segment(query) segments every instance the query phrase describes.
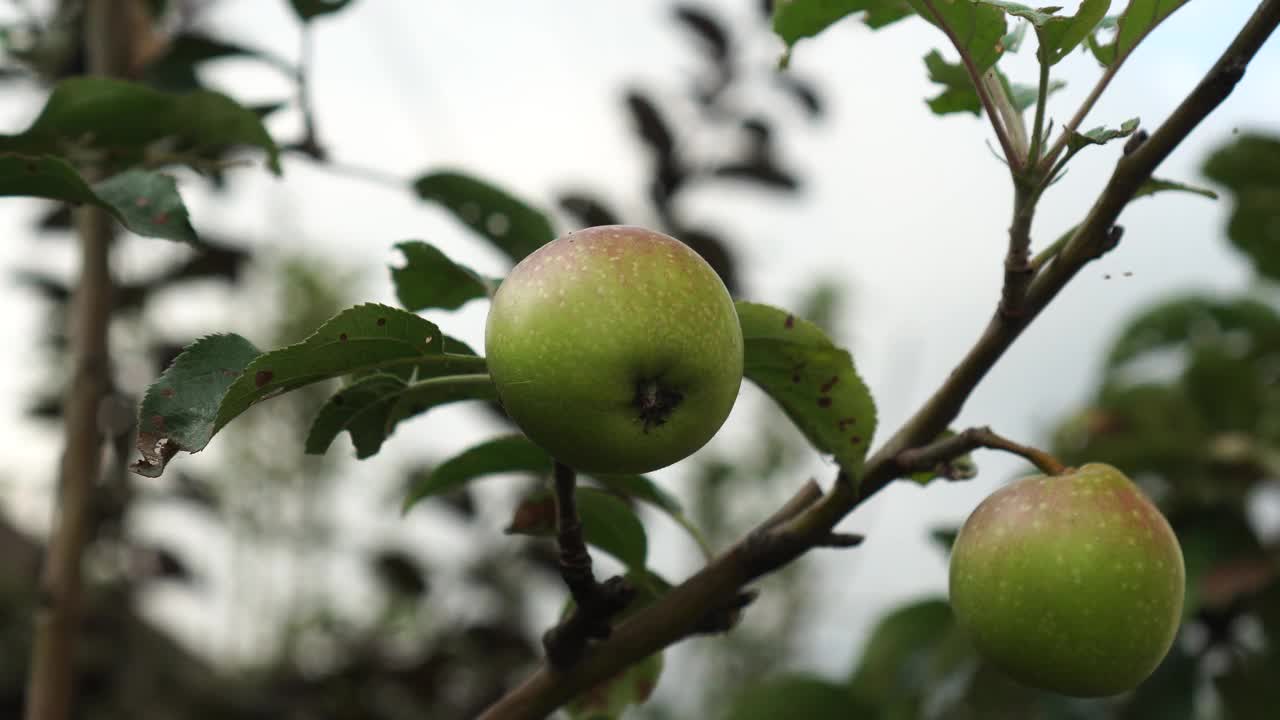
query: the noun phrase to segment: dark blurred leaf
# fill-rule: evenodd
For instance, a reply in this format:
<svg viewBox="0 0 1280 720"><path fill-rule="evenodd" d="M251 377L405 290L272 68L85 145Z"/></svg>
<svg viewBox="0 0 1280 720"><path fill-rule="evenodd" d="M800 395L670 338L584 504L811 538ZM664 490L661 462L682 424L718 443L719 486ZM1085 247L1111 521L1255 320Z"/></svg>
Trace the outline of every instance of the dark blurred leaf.
<svg viewBox="0 0 1280 720"><path fill-rule="evenodd" d="M578 487L575 492L575 501L582 524L584 540L589 544L612 555L633 571L644 572L647 555L647 539L644 529L632 507L610 493L591 488ZM553 535L556 531L554 498L544 490L522 501L514 513L512 523L504 530L509 534L544 536Z"/></svg>
<svg viewBox="0 0 1280 720"><path fill-rule="evenodd" d="M725 716L725 720L776 720L780 718L803 718L807 720L848 720L852 718L876 718L875 707L857 698L844 686L813 675L791 674L744 683Z"/></svg>
<svg viewBox="0 0 1280 720"><path fill-rule="evenodd" d="M632 116L636 131L645 142L658 160L659 165L669 164L674 155L674 138L668 124L654 103L648 96L637 90L630 90L626 96L626 102Z"/></svg>
<svg viewBox="0 0 1280 720"><path fill-rule="evenodd" d="M89 186L68 163L54 156L31 156L0 154L0 196L24 196L49 198L76 204L92 204L107 210L126 228L140 235L194 243L197 239L173 178L164 174L140 170L130 170Z"/></svg>
<svg viewBox="0 0 1280 720"><path fill-rule="evenodd" d="M469 268L455 263L436 247L421 241L405 241L394 246L403 253L406 262L404 266L390 268L398 299L404 308L414 312L428 309L454 310L473 299L488 297L496 288L497 282L484 277Z"/></svg>
<svg viewBox="0 0 1280 720"><path fill-rule="evenodd" d="M674 235L700 255L716 272L725 284L731 295L737 295L741 288L737 270L737 264L724 239L719 235L707 230L691 228L673 228Z"/></svg>
<svg viewBox="0 0 1280 720"><path fill-rule="evenodd" d="M1228 672L1213 678L1214 684L1231 720L1273 720L1276 708L1280 706L1280 684L1276 681L1280 676L1280 653L1273 648L1266 654L1249 652L1238 654Z"/></svg>
<svg viewBox="0 0 1280 720"><path fill-rule="evenodd" d="M403 550L392 548L384 548L374 553L370 559L373 572L388 593L417 599L427 593L429 587L426 578L426 573L417 560Z"/></svg>
<svg viewBox="0 0 1280 720"><path fill-rule="evenodd" d="M911 716L918 716L925 694L939 683L967 657L969 650L957 657L941 650L951 650L946 644L949 638L958 635L948 603L942 599L927 599L896 608L881 620L872 633L850 682L850 687L857 696L885 707L892 707Z"/></svg>
<svg viewBox="0 0 1280 720"><path fill-rule="evenodd" d="M930 539L947 554L949 554L954 544L959 532L959 527L949 527L947 528L935 528L930 531Z"/></svg>
<svg viewBox="0 0 1280 720"><path fill-rule="evenodd" d="M350 4L351 0L290 0L291 5L300 20L307 21L342 10Z"/></svg>
<svg viewBox="0 0 1280 720"><path fill-rule="evenodd" d="M727 61L729 54L729 38L723 26L708 13L694 6L680 4L675 7L675 16L677 20L700 37L710 57L719 64Z"/></svg>
<svg viewBox="0 0 1280 720"><path fill-rule="evenodd" d="M1280 279L1280 137L1246 134L1214 153L1204 165L1203 172L1207 177L1230 190L1233 206L1228 232L1231 243L1251 260L1257 272L1272 280Z"/></svg>
<svg viewBox="0 0 1280 720"><path fill-rule="evenodd" d="M50 205L48 211L41 215L37 223L38 229L42 231L69 231L73 229L72 205L59 202Z"/></svg>
<svg viewBox="0 0 1280 720"><path fill-rule="evenodd" d="M578 225L583 228L599 226L622 224L619 216L610 208L598 199L584 193L567 193L560 196L558 203L564 211L573 215L578 221Z"/></svg>
<svg viewBox="0 0 1280 720"><path fill-rule="evenodd" d="M793 192L799 189L799 181L791 174L769 163L754 162L750 163L729 163L715 167L714 172L715 176L751 182L762 185L768 188L782 191Z"/></svg>
<svg viewBox="0 0 1280 720"><path fill-rule="evenodd" d="M139 84L101 77L80 77L63 80L55 87L40 113L28 129L18 135L0 135L0 153L61 155L69 145L82 149L90 148L110 152L112 160L129 165L141 158L145 147L166 138L176 143L171 152L176 158L185 152L205 156L238 146L256 147L267 153L269 169L279 175L278 149L256 114L221 93L206 91L177 94L164 93Z"/></svg>
<svg viewBox="0 0 1280 720"><path fill-rule="evenodd" d="M1146 720L1153 717L1162 720L1193 720L1196 716L1196 696L1199 682L1198 659L1189 655L1175 642L1169 653L1150 677L1138 686L1117 715L1119 720Z"/></svg>
<svg viewBox="0 0 1280 720"><path fill-rule="evenodd" d="M484 237L517 262L555 238L555 232L550 222L544 214L497 187L479 179L461 173L445 171L423 175L414 182L414 190L421 199L440 203L456 217Z"/></svg>
<svg viewBox="0 0 1280 720"><path fill-rule="evenodd" d="M565 708L571 720L614 720L622 717L628 707L644 703L650 696L655 688L663 670L663 655L660 651L630 666L617 676L575 697Z"/></svg>
<svg viewBox="0 0 1280 720"><path fill-rule="evenodd" d="M187 91L201 89L196 69L202 63L214 60L235 57L262 59L292 75L293 69L271 57L239 44L192 31L183 31L171 38L164 54L147 65L144 72L144 77L148 84L165 91Z"/></svg>
<svg viewBox="0 0 1280 720"><path fill-rule="evenodd" d="M811 118L819 118L823 113L823 103L818 93L809 82L796 77L794 73L780 73L775 76L776 83L807 112Z"/></svg>
<svg viewBox="0 0 1280 720"><path fill-rule="evenodd" d="M850 353L835 346L817 326L777 308L739 301L737 305L745 343L745 376L760 387L778 404L818 451L834 455L842 470L855 480L859 477L867 449L876 424L875 404L868 389L856 372Z"/></svg>
<svg viewBox="0 0 1280 720"><path fill-rule="evenodd" d="M1269 354L1280 352L1280 316L1268 305L1251 299L1223 300L1205 295L1190 295L1184 297L1167 300L1145 310L1131 320L1112 347L1107 358L1107 367L1112 370L1154 352L1205 344L1240 345L1243 340L1247 356L1257 359Z"/></svg>

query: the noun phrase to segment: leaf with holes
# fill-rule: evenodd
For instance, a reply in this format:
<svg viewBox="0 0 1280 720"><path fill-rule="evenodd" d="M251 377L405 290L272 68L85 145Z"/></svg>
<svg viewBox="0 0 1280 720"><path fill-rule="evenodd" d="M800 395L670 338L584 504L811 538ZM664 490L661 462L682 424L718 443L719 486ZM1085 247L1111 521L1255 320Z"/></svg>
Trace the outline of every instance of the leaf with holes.
<svg viewBox="0 0 1280 720"><path fill-rule="evenodd" d="M469 268L455 263L434 246L420 241L408 241L395 245L405 256L406 265L391 269L398 299L405 308L411 311L430 309L455 310L470 300L490 296L499 282L484 277Z"/></svg>
<svg viewBox="0 0 1280 720"><path fill-rule="evenodd" d="M188 346L146 391L139 412L137 446L143 457L132 466L134 471L149 477L159 476L170 458L180 451L194 452L205 447L215 431L215 418L228 389L260 351L242 336L228 334L205 337Z"/></svg>
<svg viewBox="0 0 1280 720"><path fill-rule="evenodd" d="M1068 142L1068 152L1075 153L1089 145L1103 145L1113 140L1127 137L1133 134L1138 128L1140 122L1139 118L1133 118L1124 122L1119 129L1115 129L1099 126L1083 133L1074 131Z"/></svg>
<svg viewBox="0 0 1280 720"><path fill-rule="evenodd" d="M644 528L632 507L611 493L592 488L577 487L574 496L586 543L612 555L634 572L644 572L647 555L647 539ZM553 536L556 530L555 513L555 501L549 491L542 490L527 498L516 508L510 525L505 529L505 533L538 536Z"/></svg>
<svg viewBox="0 0 1280 720"><path fill-rule="evenodd" d="M854 481L858 479L876 424L876 411L874 401L867 387L857 373L849 352L835 346L818 326L779 309L755 303L737 302L737 307L743 331L745 350L745 377L759 386L777 403L817 450L833 455L843 471Z"/></svg>
<svg viewBox="0 0 1280 720"><path fill-rule="evenodd" d="M943 31L968 64L972 65L975 72L980 75L994 65L1003 51L1003 41L1007 27L1005 15L1001 10L987 5L976 4L970 0L959 1L949 0L907 0L918 14Z"/></svg>
<svg viewBox="0 0 1280 720"><path fill-rule="evenodd" d="M835 23L855 13L863 13L862 18L865 24L873 28L884 26L910 15L913 11L905 0L782 0L774 4L772 23L774 32L787 44L788 52L801 39L816 36Z"/></svg>
<svg viewBox="0 0 1280 720"><path fill-rule="evenodd" d="M90 187L68 163L56 157L0 154L0 196L17 196L40 197L76 204L92 204L107 210L127 229L140 235L194 243L197 238L173 178L164 174L140 170L131 170L109 178Z"/></svg>
<svg viewBox="0 0 1280 720"><path fill-rule="evenodd" d="M0 135L0 153L65 155L68 150L110 152L112 161L124 165L138 164L149 146L165 141L165 155L180 160L213 157L229 148L245 146L259 149L267 153L269 169L280 174L279 151L256 113L222 94L205 90L181 94L165 93L140 84L100 77L77 77L60 81L53 90L40 113L27 130L15 135Z"/></svg>
<svg viewBox="0 0 1280 720"><path fill-rule="evenodd" d="M193 436L201 440L197 443L165 435L164 428L172 426L172 420L184 418L190 410L181 404L170 408L172 416L161 416L160 436L138 444L144 457L133 469L144 475L157 476L163 471L165 462L177 451L196 452L224 425L254 404L270 397L314 383L351 374L361 376L379 372L393 374L405 380L425 374L436 376L486 372L484 358L448 353L444 350L444 337L435 325L412 313L383 305L365 304L344 311L325 323L303 342L260 355L244 367L219 400L216 415L200 414L199 421L205 425ZM157 455L153 448L163 441L168 456ZM198 343L190 352L204 353Z"/></svg>
<svg viewBox="0 0 1280 720"><path fill-rule="evenodd" d="M516 263L556 237L549 219L541 212L493 185L465 174L445 171L424 175L415 181L413 187L419 198L441 204L460 220L494 244Z"/></svg>

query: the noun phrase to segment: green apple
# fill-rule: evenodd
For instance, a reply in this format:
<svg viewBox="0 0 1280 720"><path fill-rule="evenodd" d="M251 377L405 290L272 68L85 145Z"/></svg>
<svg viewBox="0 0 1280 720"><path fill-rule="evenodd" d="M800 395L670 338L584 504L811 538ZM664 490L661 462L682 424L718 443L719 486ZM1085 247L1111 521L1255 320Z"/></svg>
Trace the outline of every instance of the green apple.
<svg viewBox="0 0 1280 720"><path fill-rule="evenodd" d="M719 430L735 403L743 376L743 339L734 303L715 271L693 250L668 235L632 226L601 226L566 234L528 256L514 268L495 293L486 326L486 355L502 406L521 429L559 461L580 471L607 474L647 472L675 463L701 447Z"/></svg>
<svg viewBox="0 0 1280 720"><path fill-rule="evenodd" d="M1168 652L1180 624L1185 586L1184 562L1179 542L1162 514L1121 471L1106 464L1089 464L1061 475L1029 477L1008 485L985 499L965 522L955 542L950 563L950 599L957 620L984 658L1021 683L1062 694L1085 697L1113 695L1132 689L1148 677Z"/></svg>

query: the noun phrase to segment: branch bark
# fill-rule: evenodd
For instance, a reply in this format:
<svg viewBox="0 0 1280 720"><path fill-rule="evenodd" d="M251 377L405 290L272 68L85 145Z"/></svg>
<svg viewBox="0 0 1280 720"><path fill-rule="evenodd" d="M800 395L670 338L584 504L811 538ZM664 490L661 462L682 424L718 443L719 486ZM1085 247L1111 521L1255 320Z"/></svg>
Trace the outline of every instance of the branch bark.
<svg viewBox="0 0 1280 720"><path fill-rule="evenodd" d="M753 532L667 594L614 629L610 638L589 649L581 662L565 673L544 666L487 710L480 720L534 720L543 718L577 694L618 673L627 666L694 633L707 608L723 604L749 582L772 571L822 543L838 522L862 501L905 473L898 459L903 452L933 441L955 418L974 389L1027 326L1086 264L1105 248L1118 215L1157 166L1229 95L1249 62L1280 23L1280 0L1264 0L1211 70L1146 143L1120 160L1108 183L1087 216L1056 258L1029 284L1022 312L1015 317L996 312L980 338L929 401L867 461L860 483L837 482L823 498L776 527Z"/></svg>
<svg viewBox="0 0 1280 720"><path fill-rule="evenodd" d="M93 489L102 469L103 435L99 427L99 409L110 388L110 365L108 335L113 290L109 264L109 253L114 223L108 214L97 208L78 209L77 223L81 241L81 276L71 308L72 375L65 396L64 449L58 479L56 513L41 579L40 606L36 613L34 642L27 684L25 720L64 720L70 715L82 595L81 558L89 537ZM85 41L90 74L123 76L130 71L133 59L133 36L138 28L114 0L90 0L85 6Z"/></svg>

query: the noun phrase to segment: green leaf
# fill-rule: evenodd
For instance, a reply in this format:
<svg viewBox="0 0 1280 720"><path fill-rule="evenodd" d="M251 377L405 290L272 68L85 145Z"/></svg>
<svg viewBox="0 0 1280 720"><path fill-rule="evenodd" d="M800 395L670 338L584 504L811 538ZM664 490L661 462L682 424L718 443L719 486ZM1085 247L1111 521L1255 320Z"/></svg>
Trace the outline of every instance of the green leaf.
<svg viewBox="0 0 1280 720"><path fill-rule="evenodd" d="M1002 41L1007 29L1005 14L1000 10L991 6L975 4L972 0L907 0L913 9L921 16L945 32L963 58L973 65L976 73L980 76L996 63L1003 51Z"/></svg>
<svg viewBox="0 0 1280 720"><path fill-rule="evenodd" d="M1001 72L1000 77L1012 104L1020 113L1032 107L1036 104L1038 97L1038 90L1037 86L1010 83ZM1067 86L1065 81L1051 80L1048 86L1046 96L1048 97Z"/></svg>
<svg viewBox="0 0 1280 720"><path fill-rule="evenodd" d="M744 684L744 689L734 699L725 720L776 720L780 718L802 718L806 720L849 720L853 718L878 718L877 710L858 698L846 687L815 675L801 674L788 674Z"/></svg>
<svg viewBox="0 0 1280 720"><path fill-rule="evenodd" d="M60 81L54 88L40 113L28 129L18 135L0 135L0 153L65 155L70 150L93 150L110 152L112 161L122 165L138 164L148 146L166 140L165 154L178 158L188 155L208 156L232 147L247 146L263 150L268 155L268 165L275 174L280 174L279 151L257 114L224 95L210 91L175 94L161 92L139 84L101 77L76 77Z"/></svg>
<svg viewBox="0 0 1280 720"><path fill-rule="evenodd" d="M859 476L876 423L875 404L868 389L857 373L850 353L835 346L817 326L777 308L739 301L737 307L743 331L745 350L744 374L776 402L817 450L833 455L843 471L856 481Z"/></svg>
<svg viewBox="0 0 1280 720"><path fill-rule="evenodd" d="M1126 137L1133 134L1138 128L1140 122L1139 118L1133 118L1124 122L1119 129L1113 129L1100 126L1083 133L1074 132L1068 142L1068 151L1074 153L1089 145L1103 145L1113 140Z"/></svg>
<svg viewBox="0 0 1280 720"><path fill-rule="evenodd" d="M930 81L945 86L942 93L927 101L928 106L935 114L942 115L960 112L970 112L978 116L982 110L982 104L974 86L962 63L947 63L938 51L934 49L924 58Z"/></svg>
<svg viewBox="0 0 1280 720"><path fill-rule="evenodd" d="M774 31L786 44L789 50L801 39L815 36L840 20L855 13L863 13L862 20L872 28L882 27L910 15L912 11L906 0L780 0L774 4L772 21Z"/></svg>
<svg viewBox="0 0 1280 720"><path fill-rule="evenodd" d="M313 423L306 442L306 453L323 455L340 432L347 431L351 436L358 458L363 459L376 454L401 420L447 403L470 400L495 400L496 393L487 375L452 375L432 378L408 385L401 376L385 373L374 373L360 378L331 397L321 409Z"/></svg>
<svg viewBox="0 0 1280 720"><path fill-rule="evenodd" d="M350 4L351 0L290 0L295 13L302 22L307 22L315 18L337 12L345 8Z"/></svg>
<svg viewBox="0 0 1280 720"><path fill-rule="evenodd" d="M1216 200L1220 197L1215 191L1202 187L1174 181L1151 177L1142 184L1133 196L1134 199L1170 191L1189 193Z"/></svg>
<svg viewBox="0 0 1280 720"><path fill-rule="evenodd" d="M220 398L215 416L210 416L202 404L196 414L180 399L188 396L177 387L179 402L170 406L167 414L154 415L158 422L140 427L156 434L145 442L140 435L138 446L144 457L133 468L141 474L158 477L168 459L180 451L198 452L219 429L258 401L310 384L350 374L391 373L407 380L415 375L419 377L485 372L484 358L444 353L443 336L435 325L412 313L383 305L365 304L343 311L323 325L303 342L260 355L241 369ZM187 350L200 358L214 350L197 344ZM174 436L175 426L199 425ZM166 453L158 454L155 448L162 444ZM152 389L164 384L164 377Z"/></svg>
<svg viewBox="0 0 1280 720"><path fill-rule="evenodd" d="M214 420L227 390L259 352L249 341L237 334L207 336L188 346L147 390L140 407L137 446L143 457L133 465L134 471L149 477L159 476L168 460L181 450L204 448L214 433Z"/></svg>
<svg viewBox="0 0 1280 720"><path fill-rule="evenodd" d="M1029 23L1017 23L1015 28L1007 33L1001 41L1001 44L1004 48L1005 52L1012 53L1017 53L1020 49L1025 36Z"/></svg>
<svg viewBox="0 0 1280 720"><path fill-rule="evenodd" d="M1158 25L1176 10L1186 4L1187 0L1132 0L1117 21L1117 32L1115 40L1114 63L1122 63L1139 43Z"/></svg>
<svg viewBox="0 0 1280 720"><path fill-rule="evenodd" d="M1084 0L1080 5L1076 15L1068 17L1056 16L1051 18L1037 28L1039 47L1037 55L1040 60L1052 66L1058 63L1090 36L1102 21L1111 4L1111 0Z"/></svg>
<svg viewBox="0 0 1280 720"><path fill-rule="evenodd" d="M1109 66L1115 61L1116 47L1114 32L1111 32L1110 40L1105 42L1102 38L1102 33L1115 30L1118 22L1119 16L1106 16L1088 36L1085 41L1090 51L1098 62L1105 67Z"/></svg>
<svg viewBox="0 0 1280 720"><path fill-rule="evenodd" d="M1204 165L1203 172L1208 178L1228 188L1233 202L1227 233L1231 243L1249 259L1258 273L1273 280L1280 279L1280 135L1242 134L1233 142L1216 150Z"/></svg>
<svg viewBox="0 0 1280 720"><path fill-rule="evenodd" d="M455 263L436 247L420 241L408 241L395 245L405 256L406 264L402 267L392 267L392 276L399 302L409 311L419 311L427 309L439 309L454 310L473 299L486 297L496 290L497 283L486 279L469 268Z"/></svg>
<svg viewBox="0 0 1280 720"><path fill-rule="evenodd" d="M493 185L470 176L455 172L439 172L421 176L414 183L414 189L420 198L441 204L460 220L494 244L516 263L555 238L555 232L549 220L544 214Z"/></svg>
<svg viewBox="0 0 1280 720"><path fill-rule="evenodd" d="M69 164L59 158L47 155L33 157L13 154L0 154L0 196L23 196L47 198L75 204L92 204L107 210L127 229L140 235L196 243L197 238L173 178L164 174L132 169L90 187Z"/></svg>
<svg viewBox="0 0 1280 720"><path fill-rule="evenodd" d="M1109 371L1153 353L1180 347L1189 344L1232 344L1231 338L1243 335L1249 339L1250 357L1260 358L1274 352L1280 352L1280 316L1267 304L1249 299L1223 300L1203 295L1192 295L1159 303L1141 312L1129 322L1113 345L1105 361Z"/></svg>
<svg viewBox="0 0 1280 720"><path fill-rule="evenodd" d="M1055 13L1063 8L1059 6L1054 6L1037 9L1018 3L1001 0L973 0L979 4L988 5L1001 9L1007 14L1022 18L1029 21L1033 25L1037 27L1042 26L1055 17Z"/></svg>
<svg viewBox="0 0 1280 720"><path fill-rule="evenodd" d="M551 471L552 463L546 452L522 435L511 435L494 439L472 447L434 468L431 473L419 478L413 485L402 506L404 513L421 500L455 490L474 480L487 475L507 473L526 473L545 474Z"/></svg>
<svg viewBox="0 0 1280 720"><path fill-rule="evenodd" d="M943 599L927 599L898 607L885 616L874 629L851 679L851 687L859 696L882 703L891 703L900 698L919 698L923 691L938 683L952 668L957 658L951 645L952 637L957 634L949 604Z"/></svg>
<svg viewBox="0 0 1280 720"><path fill-rule="evenodd" d="M643 526L630 505L610 493L592 488L578 487L575 491L575 501L582 524L584 542L612 555L633 571L644 572L647 555L647 539ZM515 510L511 524L505 529L505 533L536 536L550 536L556 533L555 501L550 492L543 490L525 499Z"/></svg>

